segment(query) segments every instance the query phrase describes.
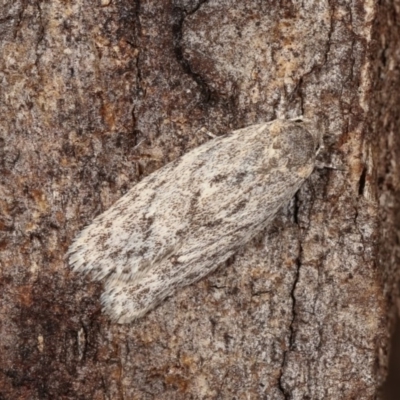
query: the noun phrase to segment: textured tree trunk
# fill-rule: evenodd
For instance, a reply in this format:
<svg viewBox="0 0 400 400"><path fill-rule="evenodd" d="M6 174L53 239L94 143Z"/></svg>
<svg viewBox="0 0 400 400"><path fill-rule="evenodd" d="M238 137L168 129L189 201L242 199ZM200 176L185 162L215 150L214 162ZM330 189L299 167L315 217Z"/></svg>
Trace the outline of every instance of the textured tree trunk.
<svg viewBox="0 0 400 400"><path fill-rule="evenodd" d="M17 1L1 4L0 115L1 121L0 254L0 399L376 399L387 372L389 342L398 294L399 155L400 151L399 123L400 2L365 0L345 1L121 0ZM145 176L209 139L205 131L220 134L258 122L301 115L318 121L324 132L324 148L319 157L320 165L270 227L213 274L176 294L142 319L129 325L112 325L101 312L99 297L103 286L70 272L63 257L75 234Z"/></svg>

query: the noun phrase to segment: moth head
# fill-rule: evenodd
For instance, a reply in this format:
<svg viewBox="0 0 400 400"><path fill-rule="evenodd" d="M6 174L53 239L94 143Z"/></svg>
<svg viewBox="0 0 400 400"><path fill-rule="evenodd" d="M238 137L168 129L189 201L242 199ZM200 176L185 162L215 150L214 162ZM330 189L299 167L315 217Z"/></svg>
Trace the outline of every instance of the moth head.
<svg viewBox="0 0 400 400"><path fill-rule="evenodd" d="M297 123L309 131L312 136L313 136L315 144L315 155L318 155L323 148L323 138L324 128L321 122L317 121L316 119L312 119L304 118L303 115L289 120L294 123Z"/></svg>

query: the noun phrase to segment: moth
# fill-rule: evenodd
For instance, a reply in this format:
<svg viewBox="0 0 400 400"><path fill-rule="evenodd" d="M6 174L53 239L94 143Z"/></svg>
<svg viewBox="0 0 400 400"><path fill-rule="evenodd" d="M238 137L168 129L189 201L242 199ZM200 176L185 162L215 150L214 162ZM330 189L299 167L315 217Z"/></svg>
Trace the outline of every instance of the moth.
<svg viewBox="0 0 400 400"><path fill-rule="evenodd" d="M280 208L286 205L313 171L322 136L303 119L279 120L253 125L213 139L189 152L146 177L78 234L68 251L69 263L74 271L89 274L95 280L104 280L105 290L101 298L104 310L115 323L128 323L141 317L178 289L199 280L214 270L271 223Z"/></svg>

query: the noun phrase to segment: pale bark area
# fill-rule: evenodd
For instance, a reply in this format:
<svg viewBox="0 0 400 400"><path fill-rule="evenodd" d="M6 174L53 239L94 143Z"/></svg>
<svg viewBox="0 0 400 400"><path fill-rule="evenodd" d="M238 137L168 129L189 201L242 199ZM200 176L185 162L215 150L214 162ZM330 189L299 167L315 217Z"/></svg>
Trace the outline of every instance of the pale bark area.
<svg viewBox="0 0 400 400"><path fill-rule="evenodd" d="M399 1L352 1L259 1L121 0L29 2L18 0L0 6L1 145L0 296L0 399L375 399L387 370L389 337L398 299L398 250L399 132ZM101 312L99 298L102 286L69 272L63 257L75 234L144 176L209 139L206 130L216 134L278 117L292 117L300 115L315 119L324 127L324 145L319 161L334 168L317 168L289 205L284 208L270 228L209 277L181 291L138 322L125 326L112 325Z"/></svg>

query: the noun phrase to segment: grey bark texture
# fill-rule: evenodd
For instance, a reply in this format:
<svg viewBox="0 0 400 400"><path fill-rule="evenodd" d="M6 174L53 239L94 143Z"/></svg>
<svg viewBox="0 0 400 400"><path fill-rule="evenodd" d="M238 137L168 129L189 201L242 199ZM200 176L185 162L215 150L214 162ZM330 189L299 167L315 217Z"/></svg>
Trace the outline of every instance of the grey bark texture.
<svg viewBox="0 0 400 400"><path fill-rule="evenodd" d="M0 399L376 399L387 372L389 340L398 300L399 155L400 151L399 120L400 2L367 0L341 1L126 0L14 1L0 4L0 115L1 121L0 252ZM301 115L317 120L324 132L324 148L320 157L321 164L334 166L317 168L289 205L282 210L271 227L210 276L176 294L138 322L124 326L111 324L101 312L99 297L103 287L70 272L63 257L75 234L143 177L209 139L205 131L220 134L262 121Z"/></svg>

